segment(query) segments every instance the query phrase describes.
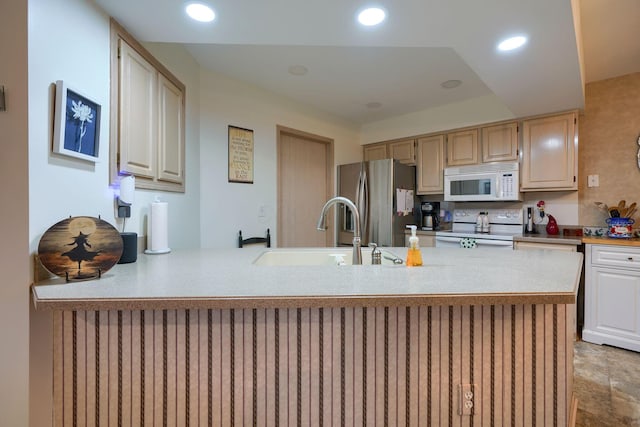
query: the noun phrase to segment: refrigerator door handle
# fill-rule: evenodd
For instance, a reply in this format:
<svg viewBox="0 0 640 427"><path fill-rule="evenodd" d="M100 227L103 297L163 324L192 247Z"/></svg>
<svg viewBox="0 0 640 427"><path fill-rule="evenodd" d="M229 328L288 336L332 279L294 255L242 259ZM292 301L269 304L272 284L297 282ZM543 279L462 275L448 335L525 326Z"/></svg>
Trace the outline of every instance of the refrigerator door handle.
<svg viewBox="0 0 640 427"><path fill-rule="evenodd" d="M369 239L369 177L367 176L367 172L366 168L363 172L362 185L362 208L361 206L363 220L362 221L362 226L360 230L361 235L365 238L368 243Z"/></svg>

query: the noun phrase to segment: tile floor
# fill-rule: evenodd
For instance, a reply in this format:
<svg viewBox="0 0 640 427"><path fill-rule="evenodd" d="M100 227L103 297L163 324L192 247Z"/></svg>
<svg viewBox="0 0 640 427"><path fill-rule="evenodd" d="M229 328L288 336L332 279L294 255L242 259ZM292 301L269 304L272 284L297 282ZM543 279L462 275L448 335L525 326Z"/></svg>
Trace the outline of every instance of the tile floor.
<svg viewBox="0 0 640 427"><path fill-rule="evenodd" d="M575 343L574 362L574 391L578 399L578 410L576 420L576 426L584 427L591 426L605 427L634 426L640 427L640 353L625 350L613 347L596 345L580 341Z"/></svg>

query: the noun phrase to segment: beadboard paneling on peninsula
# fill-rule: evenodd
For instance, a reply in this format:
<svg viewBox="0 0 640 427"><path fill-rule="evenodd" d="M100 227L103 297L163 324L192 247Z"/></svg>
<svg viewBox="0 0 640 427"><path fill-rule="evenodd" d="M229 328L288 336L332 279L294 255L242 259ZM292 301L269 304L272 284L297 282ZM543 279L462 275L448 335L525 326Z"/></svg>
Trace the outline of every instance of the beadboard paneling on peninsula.
<svg viewBox="0 0 640 427"><path fill-rule="evenodd" d="M54 378L55 426L96 425L176 425L193 426L216 425L440 425L444 426L541 425L567 425L571 405L573 341L573 305L487 305L428 307L390 307L121 311L54 311ZM460 384L472 385L474 406L470 415L460 415Z"/></svg>

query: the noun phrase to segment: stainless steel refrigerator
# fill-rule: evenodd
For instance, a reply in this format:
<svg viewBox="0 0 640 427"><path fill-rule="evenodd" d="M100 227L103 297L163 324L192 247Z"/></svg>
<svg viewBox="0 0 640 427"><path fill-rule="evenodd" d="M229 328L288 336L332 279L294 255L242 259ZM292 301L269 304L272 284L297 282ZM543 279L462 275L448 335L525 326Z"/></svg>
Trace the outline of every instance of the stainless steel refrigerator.
<svg viewBox="0 0 640 427"><path fill-rule="evenodd" d="M401 205L406 204L412 210L415 205L415 182L416 178L415 167L406 165L392 159L386 159L342 165L338 166L338 195L352 200L356 205L360 214L362 245L365 246L372 242L380 246L391 247L405 247L405 229L407 224L416 224L413 210L407 215L398 215L398 209L397 190L411 190L413 195L410 201L406 202L401 201ZM341 204L338 214L337 241L339 245L351 245L353 239L354 219L347 207ZM402 198L409 193L401 192Z"/></svg>

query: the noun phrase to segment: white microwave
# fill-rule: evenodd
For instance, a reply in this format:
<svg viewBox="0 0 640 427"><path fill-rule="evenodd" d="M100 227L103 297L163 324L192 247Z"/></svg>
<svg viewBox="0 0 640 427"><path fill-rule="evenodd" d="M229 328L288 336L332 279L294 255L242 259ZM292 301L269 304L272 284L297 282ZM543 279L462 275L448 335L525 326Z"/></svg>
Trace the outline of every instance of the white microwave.
<svg viewBox="0 0 640 427"><path fill-rule="evenodd" d="M445 168L444 173L444 201L514 201L521 200L521 194L519 188L519 164L515 162L496 163L466 166Z"/></svg>

